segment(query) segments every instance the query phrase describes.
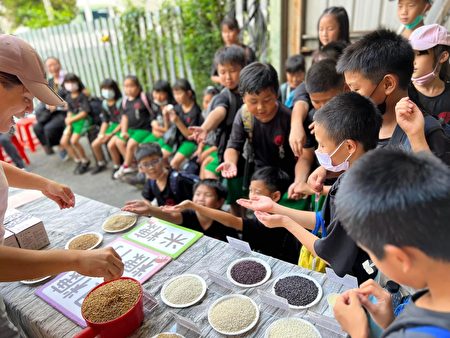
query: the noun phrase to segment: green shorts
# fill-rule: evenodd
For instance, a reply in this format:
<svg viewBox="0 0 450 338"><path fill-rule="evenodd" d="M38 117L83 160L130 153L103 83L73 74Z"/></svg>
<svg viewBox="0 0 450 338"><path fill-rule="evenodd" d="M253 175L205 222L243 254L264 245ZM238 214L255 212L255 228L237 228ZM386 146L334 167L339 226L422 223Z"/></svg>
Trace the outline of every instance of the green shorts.
<svg viewBox="0 0 450 338"><path fill-rule="evenodd" d="M237 199L242 198L247 198L248 196L248 191L244 191L243 186L242 188L243 182L243 177L234 177L234 178L226 180L228 191L227 200L226 200L228 204L232 204L236 202Z"/></svg>
<svg viewBox="0 0 450 338"><path fill-rule="evenodd" d="M184 141L180 146L177 151L177 153L181 153L185 158L189 158L193 155L197 148L197 144L195 142L189 141Z"/></svg>
<svg viewBox="0 0 450 338"><path fill-rule="evenodd" d="M89 118L85 118L71 123L72 133L75 134L84 135L89 129L91 125L91 121Z"/></svg>
<svg viewBox="0 0 450 338"><path fill-rule="evenodd" d="M278 203L283 206L293 209L300 210L310 210L311 202L310 204L311 200L310 198L296 200L288 198L288 193L286 192L282 197Z"/></svg>
<svg viewBox="0 0 450 338"><path fill-rule="evenodd" d="M165 139L156 137L153 133L151 133L140 143L157 143L160 145L161 149L165 150L170 153L174 152L173 151L173 148L164 142L164 140Z"/></svg>
<svg viewBox="0 0 450 338"><path fill-rule="evenodd" d="M215 174L216 176L220 177L221 175L220 173L216 171L216 170L220 163L219 162L218 154L217 151L214 151L208 156L213 158L213 160L205 166L205 170L206 170Z"/></svg>
<svg viewBox="0 0 450 338"><path fill-rule="evenodd" d="M108 127L105 133L105 135L109 135L112 134L115 129L116 129L119 124L114 122L110 122Z"/></svg>
<svg viewBox="0 0 450 338"><path fill-rule="evenodd" d="M145 143L144 141L151 133L150 131L141 129L128 129L129 138L134 140L138 143ZM119 132L118 137L118 138L125 142L128 141L122 137Z"/></svg>

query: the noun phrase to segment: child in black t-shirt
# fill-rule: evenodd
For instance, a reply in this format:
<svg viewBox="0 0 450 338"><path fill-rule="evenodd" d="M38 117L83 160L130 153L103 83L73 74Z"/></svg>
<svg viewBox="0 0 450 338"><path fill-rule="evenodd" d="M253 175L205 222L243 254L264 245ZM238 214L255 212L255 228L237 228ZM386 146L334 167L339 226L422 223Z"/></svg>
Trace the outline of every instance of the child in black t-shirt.
<svg viewBox="0 0 450 338"><path fill-rule="evenodd" d="M90 174L96 174L106 169L106 162L103 154L102 147L103 144L107 144L120 130L121 113L120 108L122 95L118 86L117 82L111 79L105 79L100 86L101 90L101 94L103 98L102 105L101 118L102 122L98 136L91 144L92 149L97 162L96 168ZM116 158L113 162L118 162L121 160ZM112 157L116 155L111 154Z"/></svg>
<svg viewBox="0 0 450 338"><path fill-rule="evenodd" d="M445 27L435 24L419 27L410 35L410 42L415 53L414 70L411 84L408 91L409 96L427 113L440 119L442 124L446 126L447 130L450 129L450 72L450 67L448 63L450 51L450 34Z"/></svg>
<svg viewBox="0 0 450 338"><path fill-rule="evenodd" d="M243 240L248 241L252 249L271 256L296 264L298 261L300 245L297 239L285 229L281 228L277 229L273 229L267 228L255 218L249 219L245 219L233 215L229 213L190 201L186 201L176 206L169 208L165 208L165 210L175 210L180 211L190 209L203 216L213 219L218 222L242 232ZM256 171L251 178L249 193L251 200L257 196L265 196L274 203L278 202L289 186L289 176L279 168L273 167L265 167Z"/></svg>
<svg viewBox="0 0 450 338"><path fill-rule="evenodd" d="M248 200L239 200L238 203L245 207L256 211L255 216L265 225L270 228L283 227L293 234L311 253L327 262L337 275L342 276L349 274L357 277L360 283L371 277L374 271L366 271L364 267L369 263L367 254L346 234L339 220L336 216L334 202L342 174L332 187L328 195L321 213L297 210L281 206L269 198L262 196ZM356 93L345 93L335 97L315 113L315 136L318 143L316 154L319 163L330 171L339 172L347 169L368 151L375 148L381 123L381 117L372 102L368 99ZM306 229L312 230L315 226L317 217L323 218L327 232L327 237L319 238Z"/></svg>
<svg viewBox="0 0 450 338"><path fill-rule="evenodd" d="M186 175L165 167L163 160L163 156L161 148L158 143L147 143L139 146L136 152L135 156L138 163L139 170L145 174L146 180L142 194L145 199L151 202L156 199L158 205L174 205L192 197L193 186L197 180L196 177Z"/></svg>
<svg viewBox="0 0 450 338"><path fill-rule="evenodd" d="M341 295L336 301L334 308L335 317L347 333L352 337L369 337L369 325L366 312L370 314L375 322L385 330L382 337L391 338L436 337L450 337L450 294L449 290L450 270L450 252L448 242L450 235L450 170L446 165L428 153L415 154L389 149L378 149L366 155L353 166L343 179L336 197L336 211L347 234L367 252L379 270L390 279L419 291L413 297L396 318L392 306L391 294L371 280L360 286Z"/></svg>
<svg viewBox="0 0 450 338"><path fill-rule="evenodd" d="M196 102L196 95L189 82L185 79L178 79L173 86L173 92L177 105L169 111L170 120L176 128L175 140L174 141L177 151L169 164L174 170L178 170L183 162L194 154L197 148L197 144L193 141L188 140L189 136L193 133L187 128L191 126L199 126L203 121L200 108Z"/></svg>
<svg viewBox="0 0 450 338"><path fill-rule="evenodd" d="M224 162L216 169L222 172L222 176L228 179L238 177L243 182L248 179L251 174L249 167L252 160L256 170L265 166L275 166L284 170L290 176L292 184L289 188L286 198L295 198L292 193L296 183L302 180L306 181L309 171L303 171L304 157L296 159L289 145L287 136L290 130L290 121L291 117L289 109L277 101L278 91L278 76L276 70L269 64L254 62L243 69L240 76L239 89L245 104L235 116L231 133L224 156ZM242 153L246 158L246 168L238 168ZM246 150L243 148L247 142Z"/></svg>
<svg viewBox="0 0 450 338"><path fill-rule="evenodd" d="M91 110L88 97L83 92L84 86L78 76L69 72L65 77L63 84L64 88L68 93L65 99L68 105L68 112L65 121L66 127L60 141L60 146L65 149L70 157L77 163L74 171L75 174L84 174L88 169L90 164L83 147L80 143L80 139L88 130L92 123L92 119L90 115Z"/></svg>
<svg viewBox="0 0 450 338"><path fill-rule="evenodd" d="M209 218L194 210L178 210L182 208L165 206L161 208L154 206L148 201L129 201L122 210L133 212L142 215L153 216L203 233L208 236L216 239L226 241L226 236L237 237L237 233L234 229L227 227L211 218ZM217 180L206 179L197 182L193 189L193 194L192 203L214 209L221 209L227 194L226 188ZM183 205L188 202L182 202Z"/></svg>
<svg viewBox="0 0 450 338"><path fill-rule="evenodd" d="M134 153L140 143L143 143L146 137L151 134L151 120L153 119L154 113L150 105L151 101L148 96L143 90L141 84L136 76L128 75L124 81L124 88L125 96L122 101L122 114L120 126L121 128L120 133L114 136L108 144L109 153L116 153L113 157L117 161L120 157L119 152L125 160L120 168L116 169L120 162L114 162L116 171L113 175L113 179L118 179L126 174L138 171L132 165L134 157Z"/></svg>
<svg viewBox="0 0 450 338"><path fill-rule="evenodd" d="M199 143L204 142L209 132L215 131L215 144L218 153L209 155L214 159L218 159L216 165L223 161L223 155L225 151L227 141L231 133L234 118L238 110L241 106L243 102L238 90L240 70L246 65L246 60L244 51L241 47L233 45L234 46L225 47L217 52L215 57L221 82L224 88L214 99L211 107L211 111L208 116L200 127L189 127L193 133L191 137ZM236 199L243 196L242 185L237 179L232 179L227 181L228 187L228 196L227 200L231 207L232 212L238 215L242 212L240 207L235 204Z"/></svg>

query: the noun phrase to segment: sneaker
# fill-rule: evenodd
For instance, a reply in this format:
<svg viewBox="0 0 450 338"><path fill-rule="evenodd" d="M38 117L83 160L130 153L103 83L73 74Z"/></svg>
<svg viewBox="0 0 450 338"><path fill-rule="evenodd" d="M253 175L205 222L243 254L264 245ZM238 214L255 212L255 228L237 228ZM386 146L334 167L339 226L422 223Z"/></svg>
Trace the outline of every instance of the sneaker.
<svg viewBox="0 0 450 338"><path fill-rule="evenodd" d="M81 165L79 169L78 174L82 174L86 173L89 169L90 163L90 161L88 161L84 163L82 162L81 161Z"/></svg>
<svg viewBox="0 0 450 338"><path fill-rule="evenodd" d="M124 174L124 169L126 169L122 166L120 166L120 168L113 173L113 179L117 179L116 180L121 178Z"/></svg>
<svg viewBox="0 0 450 338"><path fill-rule="evenodd" d="M69 156L66 150L61 150L59 151L59 155L61 159L61 160L65 162L66 161L69 159Z"/></svg>
<svg viewBox="0 0 450 338"><path fill-rule="evenodd" d="M79 174L79 170L80 170L82 164L81 162L77 162L76 165L76 166L74 170L74 174Z"/></svg>
<svg viewBox="0 0 450 338"><path fill-rule="evenodd" d="M45 152L47 155L51 155L55 153L54 152L51 146L44 145L43 148Z"/></svg>
<svg viewBox="0 0 450 338"><path fill-rule="evenodd" d="M94 175L99 173L105 170L106 169L106 165L98 165L92 170L91 174Z"/></svg>
<svg viewBox="0 0 450 338"><path fill-rule="evenodd" d="M133 167L128 167L123 169L123 173L124 175L128 174L135 173L138 171L137 168Z"/></svg>
<svg viewBox="0 0 450 338"><path fill-rule="evenodd" d="M111 173L111 177L113 180L114 178L115 180L114 175L120 168L121 167L113 167L113 169Z"/></svg>

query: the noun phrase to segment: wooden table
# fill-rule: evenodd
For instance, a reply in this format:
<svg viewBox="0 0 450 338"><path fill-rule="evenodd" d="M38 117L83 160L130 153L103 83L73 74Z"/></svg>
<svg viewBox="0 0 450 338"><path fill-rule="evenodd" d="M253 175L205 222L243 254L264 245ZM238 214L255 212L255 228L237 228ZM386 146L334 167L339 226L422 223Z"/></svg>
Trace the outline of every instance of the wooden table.
<svg viewBox="0 0 450 338"><path fill-rule="evenodd" d="M271 279L260 287L245 289L235 286L230 290L212 282L207 272L209 268L225 276L228 264L238 258L249 256L249 254L233 249L226 243L204 236L177 259L171 262L144 284L144 289L158 300L159 304L151 313L145 310L145 321L134 337L149 337L171 328L176 324L171 311L190 319L201 329L203 337L224 337L212 329L207 320L207 310L214 300L226 294L238 293L250 296L259 306L261 314L257 326L242 337L264 337L265 330L276 319L290 315L299 316L314 322L314 313L332 316L326 299L328 294L345 291L346 287L330 280L323 274L303 269L297 266L257 253L251 255L264 259L271 266L272 272ZM44 198L26 204L18 209L43 220L51 242L49 248L63 248L67 241L76 234L88 231L101 231L101 225L107 217L119 209L81 196L77 196L76 208L60 211L54 202ZM29 337L71 337L82 329L34 294L36 287L14 282L12 283L0 283L0 291L8 308L13 321L19 323ZM286 312L263 303L256 291L261 290L270 292L274 279L288 272L300 272L313 276L322 286L324 295L318 304L309 309L311 311L302 310ZM186 309L173 309L166 306L161 300L160 293L162 285L170 278L183 273L197 273L206 280L208 287L206 296L201 303ZM338 330L332 324L315 325L325 338L346 336L343 332ZM104 234L103 246L122 234ZM192 332L187 332L185 337L196 337Z"/></svg>

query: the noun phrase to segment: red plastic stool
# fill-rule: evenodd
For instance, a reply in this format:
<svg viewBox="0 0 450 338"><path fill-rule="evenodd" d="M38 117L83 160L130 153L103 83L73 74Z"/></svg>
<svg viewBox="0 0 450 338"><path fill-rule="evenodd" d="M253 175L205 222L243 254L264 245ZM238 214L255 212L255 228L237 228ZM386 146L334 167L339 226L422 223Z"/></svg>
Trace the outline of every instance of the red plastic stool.
<svg viewBox="0 0 450 338"><path fill-rule="evenodd" d="M29 165L30 161L27 155L26 154L25 149L22 143L17 139L15 135L11 135L11 141L12 143L16 148L20 157L22 158L25 163L25 164ZM3 147L0 146L0 160L5 162L12 163L12 160L5 160L5 156L4 151Z"/></svg>
<svg viewBox="0 0 450 338"><path fill-rule="evenodd" d="M28 116L30 117L22 118L17 121L16 125L17 129L17 134L20 140L24 146L30 149L30 151L35 152L36 148L35 141L38 145L40 143L39 142L36 137L32 137L32 129L33 125L37 122L36 117L33 115Z"/></svg>

